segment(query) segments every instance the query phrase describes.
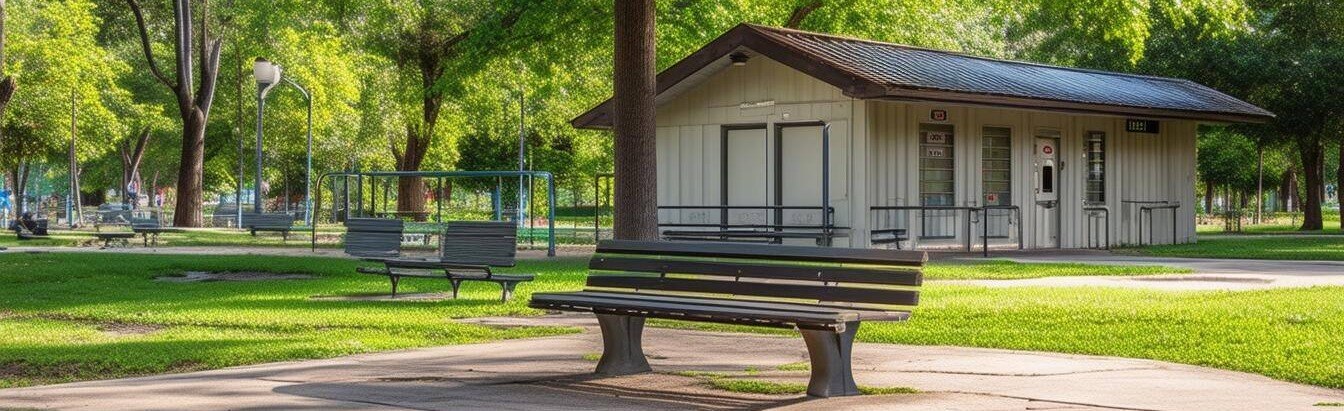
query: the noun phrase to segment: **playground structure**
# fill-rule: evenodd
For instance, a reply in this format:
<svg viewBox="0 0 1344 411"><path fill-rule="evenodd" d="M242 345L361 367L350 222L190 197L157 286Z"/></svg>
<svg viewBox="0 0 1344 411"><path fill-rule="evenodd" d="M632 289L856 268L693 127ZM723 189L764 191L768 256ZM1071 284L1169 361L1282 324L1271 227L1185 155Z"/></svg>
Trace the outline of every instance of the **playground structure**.
<svg viewBox="0 0 1344 411"><path fill-rule="evenodd" d="M524 196L526 204L520 204L510 213L506 213L503 207L503 180L516 178L530 187L533 180L539 178L545 180L547 197L547 256L555 256L556 247L555 224L556 191L554 177L548 171L342 171L325 173L318 178L316 186L323 187L324 182L330 179L332 186L328 188L333 192L331 221L358 218L400 216L396 211L379 210L379 190L381 190L382 205L384 209L393 202L391 184L392 180L407 177L417 177L434 182L434 192L442 193L446 183L451 183L451 179L471 179L494 178L496 183L491 191L492 219L496 221L504 221L506 217L513 217L520 226L529 225L529 235L534 219L524 221L525 209L533 206L530 196ZM444 201L436 201L432 222L440 226L446 223ZM323 206L322 190L318 189L313 204L313 217L315 222ZM309 224L313 234L312 247L316 251L316 224ZM369 205L364 204L366 185L369 190Z"/></svg>

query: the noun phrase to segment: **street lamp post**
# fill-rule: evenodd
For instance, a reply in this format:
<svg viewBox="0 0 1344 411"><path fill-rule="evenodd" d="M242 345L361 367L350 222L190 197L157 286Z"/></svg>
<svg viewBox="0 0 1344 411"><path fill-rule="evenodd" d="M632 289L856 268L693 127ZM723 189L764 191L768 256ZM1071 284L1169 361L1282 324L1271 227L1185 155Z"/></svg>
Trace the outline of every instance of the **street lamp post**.
<svg viewBox="0 0 1344 411"><path fill-rule="evenodd" d="M254 194L253 213L262 213L262 198L261 194L262 178L262 168L263 154L262 150L263 134L263 114L265 97L273 88L279 84L281 76L281 68L263 58L257 58L254 64L254 76L258 84L256 128L255 159Z"/></svg>
<svg viewBox="0 0 1344 411"><path fill-rule="evenodd" d="M312 100L309 92L292 79L285 77L283 80L298 90L304 96L307 106L307 125L306 148L306 162L304 207L305 224L310 226L313 224L311 195L312 153Z"/></svg>

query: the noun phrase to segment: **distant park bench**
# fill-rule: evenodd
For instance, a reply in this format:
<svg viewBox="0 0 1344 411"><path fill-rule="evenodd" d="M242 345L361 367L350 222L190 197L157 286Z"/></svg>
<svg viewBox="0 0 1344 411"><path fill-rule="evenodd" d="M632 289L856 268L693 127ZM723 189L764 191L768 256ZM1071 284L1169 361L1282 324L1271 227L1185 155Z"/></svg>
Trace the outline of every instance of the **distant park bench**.
<svg viewBox="0 0 1344 411"><path fill-rule="evenodd" d="M897 250L901 249L901 242L909 240L906 228L891 228L889 229L874 229L870 231L870 240L872 244L877 245L895 244Z"/></svg>
<svg viewBox="0 0 1344 411"><path fill-rule="evenodd" d="M642 349L642 333L645 317L794 329L800 330L810 355L811 373L807 394L822 397L859 394L851 369L851 346L861 321L905 321L909 316L909 308L917 304L922 277L920 269L927 259L923 252L729 243L602 241L590 262L586 290L578 292L533 294L530 306L537 309L591 312L596 313L604 338L604 352L596 368L599 375L622 375L651 371Z"/></svg>
<svg viewBox="0 0 1344 411"><path fill-rule="evenodd" d="M493 268L514 266L516 262L517 230L514 222L474 222L458 221L449 223L441 238L441 255L436 259L392 258L379 260L384 263L384 268L362 267L357 270L362 273L388 276L392 285L392 293L394 297L401 277L445 278L451 282L453 298L457 298L461 283L467 281L487 281L499 284L502 289L501 301L506 301L510 299L517 284L533 280L535 276L527 274L499 274L493 272ZM442 269L442 275L435 273Z"/></svg>
<svg viewBox="0 0 1344 411"><path fill-rule="evenodd" d="M250 231L251 235L256 236L257 232L281 232L283 240L287 240L288 235L293 229L294 218L291 215L282 213L244 213L242 220L242 227Z"/></svg>
<svg viewBox="0 0 1344 411"><path fill-rule="evenodd" d="M22 240L43 239L48 237L48 219L34 219L30 220L18 219L13 222L10 228L16 232L17 239Z"/></svg>
<svg viewBox="0 0 1344 411"><path fill-rule="evenodd" d="M141 236L145 247L153 246L157 248L157 240L160 234L164 233L181 231L178 229L163 226L157 218L132 218L130 222L133 233L137 234Z"/></svg>
<svg viewBox="0 0 1344 411"><path fill-rule="evenodd" d="M369 260L381 261L383 259L400 257L400 247L404 230L404 221L396 219L357 218L350 218L345 223L347 230L344 240L345 254Z"/></svg>

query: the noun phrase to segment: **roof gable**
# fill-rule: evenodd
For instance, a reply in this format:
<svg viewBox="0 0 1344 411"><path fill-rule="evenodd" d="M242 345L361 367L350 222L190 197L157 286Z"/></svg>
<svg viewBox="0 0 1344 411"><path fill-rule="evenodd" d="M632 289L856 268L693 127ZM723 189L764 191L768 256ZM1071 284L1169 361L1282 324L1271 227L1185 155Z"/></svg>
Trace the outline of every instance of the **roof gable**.
<svg viewBox="0 0 1344 411"><path fill-rule="evenodd" d="M1023 62L993 59L935 50L793 30L741 24L657 75L657 92L660 97L694 75L726 66L726 56L741 48L749 49L839 88L845 95L859 99L880 99L939 102L1113 115L1187 119L1222 122L1263 122L1275 116L1270 112L1207 87L1187 80L1069 68ZM572 120L576 128L610 128L611 99Z"/></svg>

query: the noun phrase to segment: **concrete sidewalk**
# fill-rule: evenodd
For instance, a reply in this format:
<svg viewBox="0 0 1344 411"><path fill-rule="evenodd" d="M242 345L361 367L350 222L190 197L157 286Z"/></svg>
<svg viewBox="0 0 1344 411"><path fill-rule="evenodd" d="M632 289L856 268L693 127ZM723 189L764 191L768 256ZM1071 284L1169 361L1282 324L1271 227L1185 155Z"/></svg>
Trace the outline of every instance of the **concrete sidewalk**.
<svg viewBox="0 0 1344 411"><path fill-rule="evenodd" d="M471 345L441 347L309 361L270 364L173 375L0 390L0 408L177 410L182 409L565 409L769 409L998 410L1325 410L1316 403L1344 402L1344 391L1283 382L1256 375L1152 361L970 348L859 344L855 345L855 378L866 387L915 387L924 393L815 400L796 395L761 395L733 393L709 388L702 378L674 375L678 371L710 371L782 382L806 382L807 371L776 371L777 366L806 360L806 351L800 338L653 329L646 330L645 348L656 373L614 378L592 378L594 363L583 356L600 352L602 345L591 316L549 316L545 317L482 319L476 321L500 326L573 324L586 328L582 334Z"/></svg>
<svg viewBox="0 0 1344 411"><path fill-rule="evenodd" d="M1075 263L1117 265L1156 265L1190 269L1192 274L1139 276L1097 276L1053 277L1017 280L978 280L952 281L944 283L963 283L996 287L1031 286L1102 286L1178 290L1243 290L1322 286L1344 286L1344 261L1305 261L1158 257L1127 255L1093 250L1036 250L1038 251L1004 253L993 258L1026 263ZM979 258L963 255L931 255L936 260L973 262Z"/></svg>

